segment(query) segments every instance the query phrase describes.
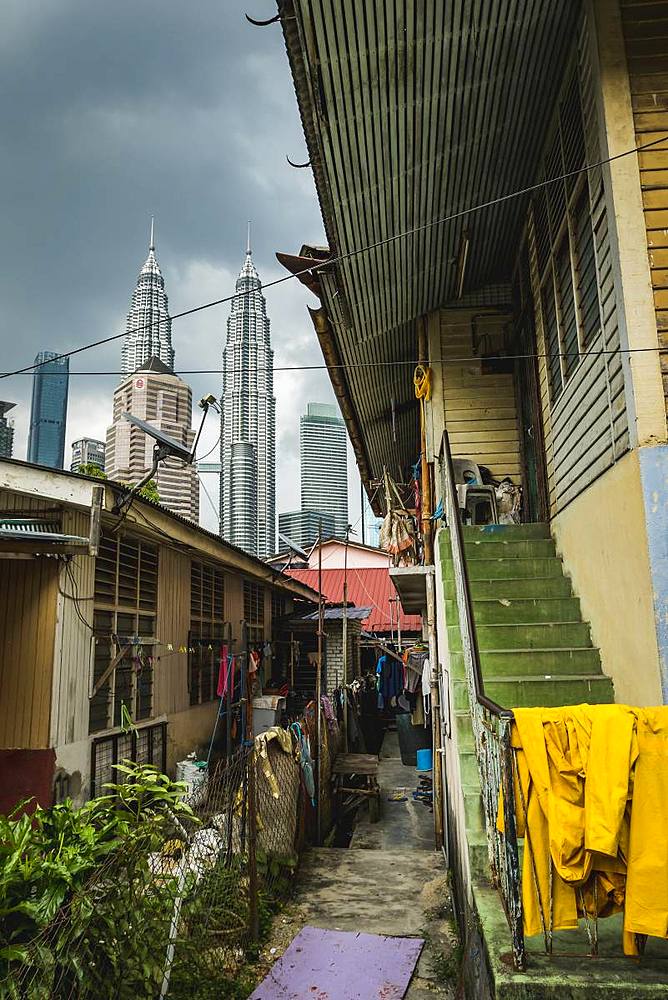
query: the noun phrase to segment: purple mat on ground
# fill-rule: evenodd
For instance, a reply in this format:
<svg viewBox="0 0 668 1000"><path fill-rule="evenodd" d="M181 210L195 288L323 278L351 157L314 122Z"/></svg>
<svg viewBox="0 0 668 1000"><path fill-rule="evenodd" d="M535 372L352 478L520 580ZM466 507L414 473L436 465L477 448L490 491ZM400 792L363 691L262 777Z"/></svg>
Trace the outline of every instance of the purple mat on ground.
<svg viewBox="0 0 668 1000"><path fill-rule="evenodd" d="M424 943L423 939L378 936L363 933L328 930L306 926L294 939L281 958L275 964L263 982L253 993L249 1000L369 1000L401 1000L405 994Z"/></svg>

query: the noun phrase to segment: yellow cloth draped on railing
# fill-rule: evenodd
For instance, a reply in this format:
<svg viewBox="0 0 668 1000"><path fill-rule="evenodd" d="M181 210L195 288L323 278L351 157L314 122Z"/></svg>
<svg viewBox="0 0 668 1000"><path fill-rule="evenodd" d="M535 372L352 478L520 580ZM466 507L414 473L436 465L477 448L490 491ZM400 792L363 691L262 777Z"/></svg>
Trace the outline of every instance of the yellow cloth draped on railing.
<svg viewBox="0 0 668 1000"><path fill-rule="evenodd" d="M582 705L559 708L515 709L512 738L516 762L514 777L518 836L525 838L522 878L525 935L578 927L578 917L606 916L624 909L624 953L637 954L636 934L668 938L668 707L642 709L618 705ZM498 827L503 832L503 802L499 803Z"/></svg>

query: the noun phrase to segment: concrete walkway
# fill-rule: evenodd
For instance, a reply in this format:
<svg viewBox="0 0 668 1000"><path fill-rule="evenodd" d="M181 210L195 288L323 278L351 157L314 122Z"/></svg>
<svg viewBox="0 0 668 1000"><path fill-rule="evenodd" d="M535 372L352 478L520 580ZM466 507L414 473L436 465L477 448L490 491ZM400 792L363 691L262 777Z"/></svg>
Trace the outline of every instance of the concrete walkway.
<svg viewBox="0 0 668 1000"><path fill-rule="evenodd" d="M400 760L396 733L388 733L380 755L381 815L379 823L371 824L365 810L361 814L350 848L313 849L306 854L299 872L300 913L306 924L326 928L356 930L385 935L426 937L426 945L406 996L407 1000L445 1000L453 997L457 972L455 950L457 941L443 857L433 849L433 817L429 807L412 799L411 793L417 786L416 769L403 766ZM394 788L408 788L406 802L388 801L388 795Z"/></svg>

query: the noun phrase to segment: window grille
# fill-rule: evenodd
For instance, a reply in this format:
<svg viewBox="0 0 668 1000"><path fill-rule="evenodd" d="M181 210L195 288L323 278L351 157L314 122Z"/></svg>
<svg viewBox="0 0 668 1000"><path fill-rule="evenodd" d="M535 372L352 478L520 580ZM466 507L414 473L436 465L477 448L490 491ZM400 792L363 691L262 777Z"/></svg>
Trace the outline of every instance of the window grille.
<svg viewBox="0 0 668 1000"><path fill-rule="evenodd" d="M251 581L244 580L244 616L248 629L248 641L251 646L256 646L264 643L264 586Z"/></svg>
<svg viewBox="0 0 668 1000"><path fill-rule="evenodd" d="M158 548L133 536L118 537L103 535L96 561L94 599L94 633L93 694L89 709L89 732L93 733L122 725L124 706L133 722L150 718L153 713L153 645L157 605ZM108 671L112 662L122 650L123 654L109 675Z"/></svg>
<svg viewBox="0 0 668 1000"><path fill-rule="evenodd" d="M129 733L118 733L98 738L93 741L91 749L91 797L105 794L104 785L108 783L122 784L127 777L113 767L125 759L138 763L150 764L156 767L163 773L166 769L166 737L167 723L163 722L158 724L141 728Z"/></svg>
<svg viewBox="0 0 668 1000"><path fill-rule="evenodd" d="M224 573L208 564L193 559L191 563L191 624L189 636L189 680L190 704L195 705L215 699L221 646L225 641L224 598Z"/></svg>
<svg viewBox="0 0 668 1000"><path fill-rule="evenodd" d="M551 401L556 401L601 327L588 175L584 172L549 184L535 194L532 205L534 243L540 287L540 308L545 340ZM568 76L552 125L552 137L548 142L540 176L544 180L577 170L585 164L585 140L579 78L576 66Z"/></svg>

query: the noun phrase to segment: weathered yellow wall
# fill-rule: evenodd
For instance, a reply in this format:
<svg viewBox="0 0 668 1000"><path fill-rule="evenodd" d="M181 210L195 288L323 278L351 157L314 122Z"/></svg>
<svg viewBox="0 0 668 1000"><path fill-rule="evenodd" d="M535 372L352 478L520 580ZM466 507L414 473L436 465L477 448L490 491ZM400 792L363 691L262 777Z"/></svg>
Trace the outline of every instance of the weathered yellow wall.
<svg viewBox="0 0 668 1000"><path fill-rule="evenodd" d="M584 619L591 622L593 643L600 648L604 672L613 678L616 702L640 705L654 705L662 703L650 568L638 452L629 453L552 520L552 527L558 550L571 577L576 595L580 597Z"/></svg>
<svg viewBox="0 0 668 1000"><path fill-rule="evenodd" d="M176 762L183 759L194 750L198 750L200 756L206 758L207 751L211 738L219 706L218 699L214 702L209 702L169 716L167 731L167 769L169 773L173 774Z"/></svg>

